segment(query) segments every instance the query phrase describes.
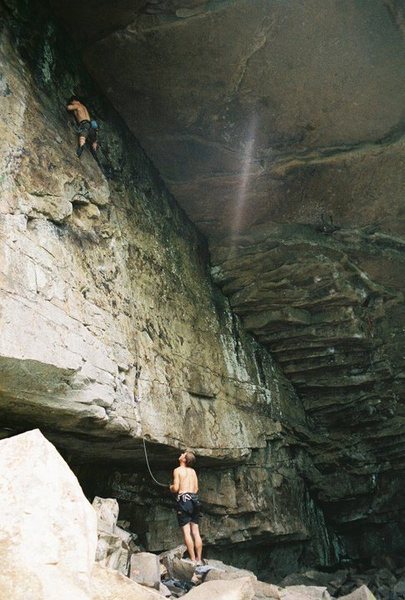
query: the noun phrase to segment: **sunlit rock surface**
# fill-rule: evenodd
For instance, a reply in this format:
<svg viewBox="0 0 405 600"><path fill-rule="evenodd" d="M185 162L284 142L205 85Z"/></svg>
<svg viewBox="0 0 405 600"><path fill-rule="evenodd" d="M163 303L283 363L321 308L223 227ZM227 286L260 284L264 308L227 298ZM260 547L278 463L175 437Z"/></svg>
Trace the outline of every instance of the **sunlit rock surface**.
<svg viewBox="0 0 405 600"><path fill-rule="evenodd" d="M43 600L72 600L91 600L91 573L95 555L97 536L96 514L84 495L77 479L55 448L37 429L0 442L0 461L2 476L0 483L0 502L2 517L0 528L2 542L0 552L2 567L0 579L0 597L21 600L28 598Z"/></svg>
<svg viewBox="0 0 405 600"><path fill-rule="evenodd" d="M32 81L3 35L2 51L8 69L4 76L11 91L3 99L5 109L2 115L3 164L2 193L2 379L3 409L24 416L34 407L32 417L50 425L113 439L128 440L146 435L155 441L179 446L192 438L194 446L208 449L227 448L238 457L248 454L252 446L265 447L267 436L277 431L276 398L284 397L285 410L296 411L298 421L305 419L299 402L289 410L290 388L280 394L277 367L252 339L240 332L224 298L210 285L201 239L152 174L152 169L138 147L127 148L130 157L118 156L122 162L133 156L133 172L143 183L130 188L131 165L127 163L121 180L107 180L89 155L79 162L75 155L75 134L67 127L63 103L55 107L61 112L47 115ZM246 418L246 407L253 408L252 401L264 415L260 422ZM103 135L111 135L110 146L121 143L107 128ZM254 351L268 380L262 382ZM86 219L90 207L98 210Z"/></svg>

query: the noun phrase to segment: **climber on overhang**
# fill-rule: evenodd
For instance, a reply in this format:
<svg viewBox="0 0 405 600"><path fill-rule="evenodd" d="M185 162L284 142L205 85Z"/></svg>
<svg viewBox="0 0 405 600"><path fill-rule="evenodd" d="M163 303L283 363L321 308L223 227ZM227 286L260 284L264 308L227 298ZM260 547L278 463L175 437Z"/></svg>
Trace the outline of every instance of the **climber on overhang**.
<svg viewBox="0 0 405 600"><path fill-rule="evenodd" d="M69 112L73 112L77 125L78 143L78 147L76 151L77 156L80 158L85 147L86 141L90 144L92 153L95 157L98 147L98 125L96 121L90 118L89 112L86 106L81 102L77 96L72 96L69 100L66 108Z"/></svg>

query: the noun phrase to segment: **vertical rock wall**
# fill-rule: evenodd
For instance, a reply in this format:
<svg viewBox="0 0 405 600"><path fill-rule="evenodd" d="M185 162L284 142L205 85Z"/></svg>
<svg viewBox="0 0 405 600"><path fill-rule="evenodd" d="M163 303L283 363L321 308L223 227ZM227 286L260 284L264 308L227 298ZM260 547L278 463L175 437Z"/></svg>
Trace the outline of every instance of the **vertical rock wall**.
<svg viewBox="0 0 405 600"><path fill-rule="evenodd" d="M2 50L5 65L2 122L2 270L3 318L2 355L4 363L3 394L14 410L24 415L29 406L36 407L32 416L59 428L65 419L68 430L140 437L146 435L162 443L180 444L191 439L197 448L235 448L245 454L249 447L265 447L265 437L273 431L282 407L303 419L302 408L289 405L290 387L280 393L280 373L251 337L243 335L220 293L214 290L207 274L207 257L203 241L166 192L150 164L134 141L125 146L106 113L100 117L102 135L101 170L89 153L80 162L75 155L76 134L63 107L70 89L62 85L52 97L57 82L52 79L41 89L14 49L3 29ZM264 417L256 424L245 414L256 405ZM54 67L51 56L46 73ZM14 376L21 367L21 377Z"/></svg>
<svg viewBox="0 0 405 600"><path fill-rule="evenodd" d="M301 403L268 354L242 330L221 293L213 287L207 272L207 254L204 241L170 197L145 154L80 69L65 37L34 6L0 5L1 30L0 127L0 237L0 328L0 413L4 434L37 425L77 461L115 461L117 474L110 484L120 500L136 507L133 523L142 524L145 543L153 550L162 550L176 541L177 531L170 499L151 488L139 471L144 466L140 444L142 436L156 443L155 455L168 464L183 445L193 445L202 459L202 478L207 515L204 536L211 545L226 545L315 540L311 547L319 563L330 561L331 552L320 510L313 505L300 472L310 462L305 449L310 437ZM72 92L82 94L101 125L102 145L98 165L87 151L79 162L75 154L76 134L64 107ZM119 461L131 461L131 467L119 467Z"/></svg>

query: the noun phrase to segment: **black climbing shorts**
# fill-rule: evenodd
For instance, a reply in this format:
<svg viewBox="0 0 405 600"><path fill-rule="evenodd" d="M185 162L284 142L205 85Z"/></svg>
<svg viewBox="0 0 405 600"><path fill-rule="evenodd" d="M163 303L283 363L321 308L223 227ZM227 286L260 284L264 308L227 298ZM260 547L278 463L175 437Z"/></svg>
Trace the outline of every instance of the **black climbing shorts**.
<svg viewBox="0 0 405 600"><path fill-rule="evenodd" d="M98 127L96 122L94 121L82 120L77 126L77 132L79 137L84 137L89 143L93 143L97 141L97 131ZM92 124L93 122L96 126L95 128Z"/></svg>
<svg viewBox="0 0 405 600"><path fill-rule="evenodd" d="M84 120L77 124L77 132L80 137L83 137L87 139L91 131L91 122L88 120Z"/></svg>
<svg viewBox="0 0 405 600"><path fill-rule="evenodd" d="M199 524L201 515L201 507L199 499L197 494L191 493L185 493L177 496L177 500L176 507L178 523L181 528L189 523Z"/></svg>

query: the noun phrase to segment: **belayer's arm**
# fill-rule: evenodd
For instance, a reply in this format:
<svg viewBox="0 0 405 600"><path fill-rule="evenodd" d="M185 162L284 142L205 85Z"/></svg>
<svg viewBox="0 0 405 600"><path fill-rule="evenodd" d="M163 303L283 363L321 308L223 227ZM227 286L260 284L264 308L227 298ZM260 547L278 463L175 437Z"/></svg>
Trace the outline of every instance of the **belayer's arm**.
<svg viewBox="0 0 405 600"><path fill-rule="evenodd" d="M173 482L170 486L170 491L173 493L178 493L180 485L180 478L177 470L176 468L173 472Z"/></svg>

